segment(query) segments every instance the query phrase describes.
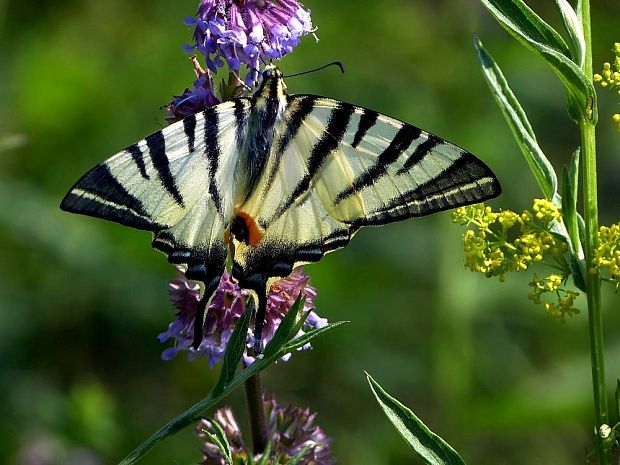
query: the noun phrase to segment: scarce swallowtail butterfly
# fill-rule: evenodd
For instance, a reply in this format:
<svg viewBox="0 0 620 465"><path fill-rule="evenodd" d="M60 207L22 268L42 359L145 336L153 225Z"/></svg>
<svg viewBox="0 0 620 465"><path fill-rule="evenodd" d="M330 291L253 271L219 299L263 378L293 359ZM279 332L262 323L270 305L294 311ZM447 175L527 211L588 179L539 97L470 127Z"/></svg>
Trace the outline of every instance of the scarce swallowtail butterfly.
<svg viewBox="0 0 620 465"><path fill-rule="evenodd" d="M157 131L93 168L74 185L61 204L63 210L102 218L153 233L152 246L168 255L170 263L187 265L186 277L205 284L195 321L193 348L201 344L204 313L230 257L233 277L241 287L256 292L258 304L255 322L255 351L260 352L268 286L273 278L288 276L296 266L318 261L327 253L344 247L361 227L380 225L478 202L498 196L502 190L493 172L472 154L432 134L378 112L333 99L311 95L288 95L281 71L270 65L263 73L260 84L252 96L221 103Z"/></svg>

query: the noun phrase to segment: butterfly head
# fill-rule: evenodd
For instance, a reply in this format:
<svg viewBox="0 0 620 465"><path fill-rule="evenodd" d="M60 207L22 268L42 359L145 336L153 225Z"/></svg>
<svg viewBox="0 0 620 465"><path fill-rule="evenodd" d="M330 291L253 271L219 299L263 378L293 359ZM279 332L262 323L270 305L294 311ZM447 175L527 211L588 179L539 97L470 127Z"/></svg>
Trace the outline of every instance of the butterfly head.
<svg viewBox="0 0 620 465"><path fill-rule="evenodd" d="M253 95L258 99L273 100L281 100L286 98L286 84L284 83L283 74L275 65L269 65L262 71L262 78L258 88Z"/></svg>
<svg viewBox="0 0 620 465"><path fill-rule="evenodd" d="M265 67L265 68L262 74L262 78L264 82L264 80L273 79L282 79L283 75L283 74L275 65L271 64L270 64Z"/></svg>

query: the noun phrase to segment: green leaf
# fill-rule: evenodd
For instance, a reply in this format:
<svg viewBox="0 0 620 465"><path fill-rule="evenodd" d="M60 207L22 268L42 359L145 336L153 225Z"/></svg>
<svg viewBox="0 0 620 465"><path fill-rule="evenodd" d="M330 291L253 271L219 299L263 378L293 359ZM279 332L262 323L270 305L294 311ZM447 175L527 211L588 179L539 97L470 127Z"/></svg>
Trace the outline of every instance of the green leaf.
<svg viewBox="0 0 620 465"><path fill-rule="evenodd" d="M466 465L458 453L441 438L430 430L413 412L387 393L370 375L366 373L369 384L379 404L388 418L396 428L399 433L425 463L429 465Z"/></svg>
<svg viewBox="0 0 620 465"><path fill-rule="evenodd" d="M304 306L305 298L300 294L285 316L276 330L273 337L266 346L263 354L265 357L280 350L283 345L297 334L298 330L295 330L299 315ZM305 320L305 319L300 322L300 328Z"/></svg>
<svg viewBox="0 0 620 465"><path fill-rule="evenodd" d="M567 46L556 31L543 21L521 0L479 0L505 29L527 48L540 56L548 62L567 90L569 95L569 110L572 103L578 109L580 118L591 120L596 123L597 116L594 112L596 108L596 96L593 84L590 78L586 76L578 65L569 58L570 52ZM574 120L574 115L570 112Z"/></svg>
<svg viewBox="0 0 620 465"><path fill-rule="evenodd" d="M581 22L575 11L567 0L556 0L556 4L561 14L563 22L570 39L569 46L572 59L581 69L585 60L585 40Z"/></svg>
<svg viewBox="0 0 620 465"><path fill-rule="evenodd" d="M222 454L225 460L227 465L233 465L233 461L232 454L228 440L226 436L225 432L222 427L218 422L213 419L208 419L214 429L216 433L212 433L207 430L203 430L202 433L206 434L211 442L217 446L219 450Z"/></svg>
<svg viewBox="0 0 620 465"><path fill-rule="evenodd" d="M579 232L579 228L577 208L579 161L580 151L576 150L573 154L569 163L563 170L562 210L565 228L566 228L566 238L569 249L569 264L573 276L573 280L576 287L585 292L586 288L585 279L586 268L585 259Z"/></svg>
<svg viewBox="0 0 620 465"><path fill-rule="evenodd" d="M501 25L505 28L522 43L525 37L533 41L544 44L568 57L570 52L569 48L559 33L543 20L521 0L481 0L481 2L491 13Z"/></svg>
<svg viewBox="0 0 620 465"><path fill-rule="evenodd" d="M303 306L300 298L287 314L260 358L237 374L229 382L221 381L231 372L230 368L224 374L224 368L216 385L205 398L195 404L162 427L121 461L118 465L130 465L134 464L153 448L167 437L196 422L203 416L204 412L214 407L248 379L265 369L285 355L308 342L316 336L339 326L345 322L336 322L319 329L310 331L301 338L293 340L297 333L295 322L298 313ZM240 319L235 328L241 334L244 325L250 323ZM228 356L228 351L238 350L229 345L224 359ZM246 311L243 315L249 319L250 313ZM231 362L237 355L229 355ZM277 336L279 343L273 343ZM247 325L243 333L247 333Z"/></svg>
<svg viewBox="0 0 620 465"><path fill-rule="evenodd" d="M335 322L321 328L317 328L309 331L297 338L291 340L284 345L280 351L284 353L283 355L287 354L307 344L318 335L331 330L334 328L349 322L347 321L342 321L338 322Z"/></svg>
<svg viewBox="0 0 620 465"><path fill-rule="evenodd" d="M238 366L246 347L247 334L252 314L254 310L254 299L250 297L246 309L237 323L229 340L228 346L224 356L221 373L217 383L212 391L216 394L224 391L234 377Z"/></svg>
<svg viewBox="0 0 620 465"><path fill-rule="evenodd" d="M492 94L500 108L512 132L515 139L542 191L547 200L553 201L557 195L557 177L549 161L538 144L533 130L523 109L513 93L500 69L477 36L473 34L473 40L477 55L482 67L483 74L488 84Z"/></svg>

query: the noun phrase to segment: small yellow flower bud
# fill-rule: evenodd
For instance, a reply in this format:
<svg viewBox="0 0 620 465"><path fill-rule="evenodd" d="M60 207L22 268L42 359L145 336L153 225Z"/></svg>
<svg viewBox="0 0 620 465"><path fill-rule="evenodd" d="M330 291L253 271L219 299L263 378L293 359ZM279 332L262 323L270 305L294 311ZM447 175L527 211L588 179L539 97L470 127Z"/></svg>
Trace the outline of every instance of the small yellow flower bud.
<svg viewBox="0 0 620 465"><path fill-rule="evenodd" d="M597 73L598 74L594 74L593 78L594 82L599 82L603 80L601 79L603 79L601 75Z"/></svg>
<svg viewBox="0 0 620 465"><path fill-rule="evenodd" d="M612 115L612 121L616 123L620 123L620 113L615 113L617 114Z"/></svg>

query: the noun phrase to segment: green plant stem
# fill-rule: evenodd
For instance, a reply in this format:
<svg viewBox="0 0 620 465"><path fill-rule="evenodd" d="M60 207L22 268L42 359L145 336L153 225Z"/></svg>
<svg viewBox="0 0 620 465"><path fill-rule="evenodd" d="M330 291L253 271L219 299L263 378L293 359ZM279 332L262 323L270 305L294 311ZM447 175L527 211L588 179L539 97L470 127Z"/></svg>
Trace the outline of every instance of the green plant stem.
<svg viewBox="0 0 620 465"><path fill-rule="evenodd" d="M248 378L245 382L246 399L248 404L249 420L252 437L253 450L254 454L259 454L264 451L267 443L267 430L263 398L263 393L260 376L260 372Z"/></svg>
<svg viewBox="0 0 620 465"><path fill-rule="evenodd" d="M587 102L592 106L591 117L585 116L581 117L579 123L581 138L585 232L586 281L593 387L596 426L597 450L600 465L607 465L611 464L610 452L599 432L602 425L608 423L608 407L606 389L603 326L603 320L601 308L600 276L597 270L592 266L594 253L597 245L598 215L595 126L597 109L594 102ZM589 0L583 0L581 13L586 49L584 68L585 76L592 76L592 59L590 13Z"/></svg>
<svg viewBox="0 0 620 465"><path fill-rule="evenodd" d="M595 151L594 126L587 123L581 123L582 148L590 147L584 150L583 172L584 176L584 216L586 227L585 250L586 262L589 269L586 275L586 282L590 337L590 344L596 425L597 431L600 426L608 423L608 409L605 376L605 369L603 323L601 307L600 277L598 271L593 269L592 260L597 241L598 221L596 183L596 174L595 170L596 162ZM600 464L609 464L609 458L603 459L600 454L608 455L603 451L601 438L598 435Z"/></svg>

